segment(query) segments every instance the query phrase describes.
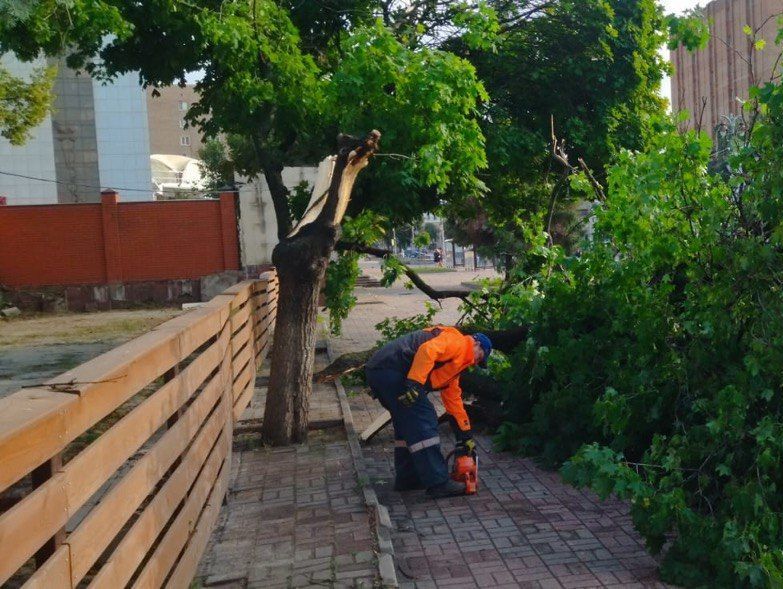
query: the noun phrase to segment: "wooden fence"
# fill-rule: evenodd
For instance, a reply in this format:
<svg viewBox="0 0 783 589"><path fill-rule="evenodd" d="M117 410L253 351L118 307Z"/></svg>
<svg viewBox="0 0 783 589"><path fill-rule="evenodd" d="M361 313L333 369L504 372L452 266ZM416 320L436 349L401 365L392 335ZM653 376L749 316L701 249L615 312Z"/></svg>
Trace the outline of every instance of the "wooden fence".
<svg viewBox="0 0 783 589"><path fill-rule="evenodd" d="M0 585L43 588L106 587L189 587L226 493L230 467L233 424L252 398L256 371L268 348L276 310L277 278L272 272L257 280L240 283L197 309L166 322L150 332L49 381L46 386L24 389L0 400L0 492L6 510L0 514Z"/></svg>

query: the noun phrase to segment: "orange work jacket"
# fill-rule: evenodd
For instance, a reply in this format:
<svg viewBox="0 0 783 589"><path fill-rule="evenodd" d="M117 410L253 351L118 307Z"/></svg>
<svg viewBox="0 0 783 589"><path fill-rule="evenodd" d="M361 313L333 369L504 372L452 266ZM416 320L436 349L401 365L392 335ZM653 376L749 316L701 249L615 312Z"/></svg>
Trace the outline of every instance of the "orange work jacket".
<svg viewBox="0 0 783 589"><path fill-rule="evenodd" d="M424 331L441 330L438 335L420 345L416 352L410 369L406 377L423 385L428 385L434 390L439 390L445 409L455 420L461 431L470 430L470 423L462 401L462 392L459 381L460 375L465 369L475 365L473 338L462 334L458 329L448 326L431 327Z"/></svg>

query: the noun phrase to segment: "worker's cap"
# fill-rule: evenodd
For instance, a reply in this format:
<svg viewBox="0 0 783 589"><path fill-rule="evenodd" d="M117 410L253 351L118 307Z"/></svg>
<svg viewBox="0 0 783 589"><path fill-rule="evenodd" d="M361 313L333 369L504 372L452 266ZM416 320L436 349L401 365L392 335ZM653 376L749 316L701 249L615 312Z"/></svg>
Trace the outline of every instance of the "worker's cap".
<svg viewBox="0 0 783 589"><path fill-rule="evenodd" d="M484 355L483 359L479 366L483 368L487 367L487 361L492 351L492 343L489 337L482 333L476 333L472 335L472 336L475 341L479 343L483 351Z"/></svg>

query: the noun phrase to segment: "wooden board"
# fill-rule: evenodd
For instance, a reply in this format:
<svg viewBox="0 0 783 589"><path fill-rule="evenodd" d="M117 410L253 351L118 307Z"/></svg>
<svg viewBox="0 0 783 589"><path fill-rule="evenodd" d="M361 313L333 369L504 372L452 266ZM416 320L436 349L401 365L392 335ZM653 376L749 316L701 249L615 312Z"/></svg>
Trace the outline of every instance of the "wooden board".
<svg viewBox="0 0 783 589"><path fill-rule="evenodd" d="M249 321L231 338L231 348L232 356L236 356L239 351L244 347L247 342L251 340L252 332L252 328Z"/></svg>
<svg viewBox="0 0 783 589"><path fill-rule="evenodd" d="M186 402L208 374L217 366L227 350L228 338L224 336L213 344L181 373L162 387L121 419L44 484L31 493L11 509L0 515L0 569L0 582L4 582L73 516L76 512L130 456L134 454L155 431L160 428L175 411ZM26 534L19 534L18 530L25 530Z"/></svg>
<svg viewBox="0 0 783 589"><path fill-rule="evenodd" d="M223 457L217 454L213 454L205 465L199 477L188 495L182 508L177 514L173 522L164 534L162 539L132 586L136 589L144 589L161 587L166 577L176 562L178 556L187 543L195 528L196 523L219 476L222 469L231 469L223 462ZM93 585L97 587L102 586L113 589L122 585Z"/></svg>
<svg viewBox="0 0 783 589"><path fill-rule="evenodd" d="M70 571L70 548L68 544L62 544L55 552L40 568L36 570L35 574L26 581L21 589L38 589L71 588Z"/></svg>
<svg viewBox="0 0 783 589"><path fill-rule="evenodd" d="M216 335L217 339L179 373L138 405L39 487L0 516L0 584L13 574L41 542L45 542L65 524L169 418L199 390L196 401L130 468L76 527L64 543L33 574L26 587L65 587L78 585L108 546L129 537L116 538L127 522L169 473L153 502L171 480L185 484L182 493L190 497L189 488L209 449L224 477L207 486L201 504L191 507L199 528L188 530L185 539L169 530L161 543L156 540L182 498L144 520L160 526L129 572L128 581L155 542L159 551L173 555L178 580L191 575L206 542L217 515L209 504L220 482L228 477L231 452L232 412L248 402L254 390L255 358L269 331L276 310L277 282L272 273L268 281L250 280L232 287L202 307L175 318L144 335L52 379L46 383L69 383L74 392L55 391L45 387L20 391L0 401L0 492L61 452L71 442L155 380L167 373ZM199 448L197 463L185 458ZM222 441L212 446L217 431L223 432ZM188 539L195 534L200 539L194 548ZM219 371L207 383L203 382L220 365ZM233 406L235 386L239 396L237 406ZM180 511L174 524L182 527ZM201 427L210 412L209 425ZM183 483L186 472L191 482ZM137 522L147 514L147 506ZM163 545L172 542L180 548ZM208 484L199 482L194 489Z"/></svg>
<svg viewBox="0 0 783 589"><path fill-rule="evenodd" d="M178 589L189 589L198 567L200 559L206 547L220 512L222 502L227 490L230 471L230 460L225 464L209 497L195 531L191 536L187 546L166 585L167 588Z"/></svg>
<svg viewBox="0 0 783 589"><path fill-rule="evenodd" d="M223 400L209 423L206 432L197 445L192 446L175 471L147 506L111 554L105 564L93 579L89 587L104 587L108 588L125 587L138 566L143 560L168 522L173 512L191 487L203 464L211 470L222 463L228 449L228 441L226 435L219 435L226 430L219 427L225 423L227 407ZM217 434L218 439L215 446L211 447L212 441ZM203 456L211 449L205 461Z"/></svg>
<svg viewBox="0 0 783 589"><path fill-rule="evenodd" d="M232 373L237 382L246 369L251 368L255 364L253 350L252 346L248 346L246 345L237 355L232 362ZM241 383L240 387L244 385L246 383Z"/></svg>
<svg viewBox="0 0 783 589"><path fill-rule="evenodd" d="M25 389L0 400L0 491L13 484L44 462L64 449L68 444L195 350L221 329L228 310L202 308L186 314L195 316L182 324L179 316L148 333L56 377L47 382L79 382L78 389L81 394L54 393L46 389ZM178 321L176 329L166 325Z"/></svg>
<svg viewBox="0 0 783 589"><path fill-rule="evenodd" d="M252 308L249 303L247 304L239 310L234 313L231 317L231 322L232 332L238 331L248 320L251 315Z"/></svg>
<svg viewBox="0 0 783 589"><path fill-rule="evenodd" d="M255 363L251 361L247 363L244 369L240 373L236 375L232 386L234 402L236 402L245 391L248 383L253 383L256 374Z"/></svg>
<svg viewBox="0 0 783 589"><path fill-rule="evenodd" d="M98 506L97 505L67 539L72 551L72 573L74 587L78 584L104 550L119 532L135 511L186 448L222 394L223 384L217 374L196 400L180 418L130 470L111 490ZM225 424L225 416L213 415L206 426L202 428L188 452L189 457L195 452L203 462L218 433Z"/></svg>

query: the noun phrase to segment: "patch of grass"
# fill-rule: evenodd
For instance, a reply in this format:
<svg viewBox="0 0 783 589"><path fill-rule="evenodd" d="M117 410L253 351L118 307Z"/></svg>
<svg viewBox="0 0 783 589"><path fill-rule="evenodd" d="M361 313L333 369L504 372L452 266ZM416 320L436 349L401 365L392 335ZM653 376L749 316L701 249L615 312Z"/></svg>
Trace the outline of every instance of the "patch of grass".
<svg viewBox="0 0 783 589"><path fill-rule="evenodd" d="M182 312L176 309L125 311L89 313L74 313L18 318L6 324L0 337L0 347L73 343L93 342L101 340L128 339L146 332Z"/></svg>
<svg viewBox="0 0 783 589"><path fill-rule="evenodd" d="M456 270L452 268L447 267L431 266L418 266L412 265L411 268L416 272L420 274L435 273L455 272Z"/></svg>
<svg viewBox="0 0 783 589"><path fill-rule="evenodd" d="M361 476L357 478L357 480L355 488L358 492L362 490L367 486L371 484L371 482L369 478L365 476Z"/></svg>
<svg viewBox="0 0 783 589"><path fill-rule="evenodd" d="M255 433L248 433L235 435L233 441L232 449L236 452L255 450L263 448L264 444L259 431Z"/></svg>

